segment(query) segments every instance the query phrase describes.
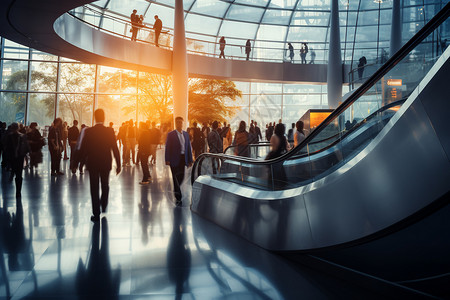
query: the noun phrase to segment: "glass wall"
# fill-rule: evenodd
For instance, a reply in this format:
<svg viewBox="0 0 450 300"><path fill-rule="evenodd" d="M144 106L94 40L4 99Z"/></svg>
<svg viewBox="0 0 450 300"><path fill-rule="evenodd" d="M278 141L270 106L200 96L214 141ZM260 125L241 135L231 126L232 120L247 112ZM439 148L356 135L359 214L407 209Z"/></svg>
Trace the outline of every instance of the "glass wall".
<svg viewBox="0 0 450 300"><path fill-rule="evenodd" d="M306 60L311 61L311 54L314 49L316 63L326 63L328 59L329 24L330 20L331 0L301 0L239 0L235 1L197 0L184 1L186 35L188 42L188 51L206 53L210 55L219 55L219 48L217 44L223 35L226 39L225 57L233 59L245 59L245 52L242 51L247 39L251 40L252 50L250 56L252 60L275 61L290 61L287 51L289 42L295 48L294 63L301 63L299 51L303 43L307 43L310 50ZM357 65L360 57L365 56L369 64L384 60L389 53L390 35L392 19L392 0L339 0L340 33L343 63ZM129 26L129 17L133 9L137 10L139 15L144 15L144 23L151 28L156 14L162 20L165 31L161 38L171 37L173 30L173 20L174 0L153 1L133 0L101 0L76 9L72 13L90 23L128 38L132 34L122 26ZM406 42L448 2L448 0L401 0L402 42ZM152 40L143 36L137 38L147 42Z"/></svg>
<svg viewBox="0 0 450 300"><path fill-rule="evenodd" d="M171 79L161 75L87 64L41 52L17 44L2 38L1 55L0 120L10 123L16 121L27 125L36 121L41 128L50 125L56 116L60 117L70 125L76 119L81 124L92 125L94 107L102 107L106 113L106 123L113 122L116 130L122 122L132 119L136 121L150 120L159 124L171 120L172 100ZM278 122L279 118L285 123L295 122L310 108L327 108L326 85L318 85L248 82L235 82L235 88L243 94L235 100L225 99L225 105L233 112L225 118L235 128L242 119L248 123L253 120L264 127L268 122Z"/></svg>

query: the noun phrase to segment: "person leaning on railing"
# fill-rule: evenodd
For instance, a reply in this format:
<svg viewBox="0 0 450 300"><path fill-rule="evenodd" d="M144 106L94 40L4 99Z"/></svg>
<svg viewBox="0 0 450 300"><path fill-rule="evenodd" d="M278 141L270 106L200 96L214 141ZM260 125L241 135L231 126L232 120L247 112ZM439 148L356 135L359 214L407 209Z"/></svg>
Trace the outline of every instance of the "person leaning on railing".
<svg viewBox="0 0 450 300"><path fill-rule="evenodd" d="M226 41L224 36L222 36L219 41L219 46L220 44L219 48L220 52L219 58L224 58L225 60L224 48L225 50Z"/></svg>
<svg viewBox="0 0 450 300"><path fill-rule="evenodd" d="M246 43L245 50L246 56L246 60L249 60L249 58L251 51L251 43L249 38Z"/></svg>
<svg viewBox="0 0 450 300"><path fill-rule="evenodd" d="M131 33L132 31L131 41L136 41L138 30L139 16L137 15L137 11L138 10L134 9L132 14L130 15L131 25L132 26L130 30Z"/></svg>
<svg viewBox="0 0 450 300"><path fill-rule="evenodd" d="M162 30L162 23L161 19L159 19L158 15L155 15L154 18L155 18L155 22L153 26L153 28L155 31L155 43L156 47L159 47L159 37Z"/></svg>

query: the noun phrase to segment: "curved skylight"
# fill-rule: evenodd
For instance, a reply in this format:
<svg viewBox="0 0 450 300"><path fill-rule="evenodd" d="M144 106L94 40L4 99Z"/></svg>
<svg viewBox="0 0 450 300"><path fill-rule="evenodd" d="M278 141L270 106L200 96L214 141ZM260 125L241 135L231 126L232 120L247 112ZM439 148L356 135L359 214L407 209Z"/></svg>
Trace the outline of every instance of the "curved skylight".
<svg viewBox="0 0 450 300"><path fill-rule="evenodd" d="M227 43L225 55L244 56L242 48L245 44L246 40L250 39L254 48L251 58L261 60L288 60L286 51L288 42L293 44L295 51L294 59L299 60L299 50L302 43L306 42L316 52L316 61L327 61L328 31L330 12L330 0L184 0L186 37L190 38L218 43L221 36L225 36ZM384 49L389 54L390 35L393 0L339 0L342 57L345 63L355 62L363 55L370 61L379 60ZM90 4L105 14L114 14L128 20L133 9L137 9L139 15L144 15L144 22L152 24L154 15L158 15L169 32L173 27L174 0L100 0ZM403 43L405 42L446 4L448 0L421 1L415 0L402 0ZM212 54L218 54L218 47L209 47Z"/></svg>

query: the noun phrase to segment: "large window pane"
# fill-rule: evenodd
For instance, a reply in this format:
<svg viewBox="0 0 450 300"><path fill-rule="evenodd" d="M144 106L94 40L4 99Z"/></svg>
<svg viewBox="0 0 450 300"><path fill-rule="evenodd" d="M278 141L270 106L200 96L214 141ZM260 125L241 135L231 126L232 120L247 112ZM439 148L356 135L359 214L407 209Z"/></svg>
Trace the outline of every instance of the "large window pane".
<svg viewBox="0 0 450 300"><path fill-rule="evenodd" d="M230 21L224 20L222 26L220 30L219 36L231 37L247 39L253 39L255 38L255 34L258 27L258 25L249 23L241 22Z"/></svg>
<svg viewBox="0 0 450 300"><path fill-rule="evenodd" d="M130 96L108 95L98 95L98 108L104 109L105 113L105 123L108 124L112 122L120 127L121 123L132 119L136 122L136 96Z"/></svg>
<svg viewBox="0 0 450 300"><path fill-rule="evenodd" d="M78 120L79 124L85 124L89 126L92 124L92 119L93 111L92 113L94 95L90 94L60 94L59 97L58 109L59 107L58 116L60 117L70 125L72 126L73 120Z"/></svg>
<svg viewBox="0 0 450 300"><path fill-rule="evenodd" d="M58 56L57 56L43 52L35 50L33 50L32 53L32 59L35 60L55 61L59 60L58 59Z"/></svg>
<svg viewBox="0 0 450 300"><path fill-rule="evenodd" d="M69 92L93 92L95 80L95 65L82 64L76 63L61 63L60 91Z"/></svg>
<svg viewBox="0 0 450 300"><path fill-rule="evenodd" d="M205 34L207 34L216 35L221 22L221 20L215 18L207 17L195 14L188 14L185 21L186 25L186 31L195 32L201 32ZM201 37L202 40L206 37Z"/></svg>
<svg viewBox="0 0 450 300"><path fill-rule="evenodd" d="M57 63L32 62L31 67L31 86L30 90L37 91L52 91L52 92L56 91L56 81L57 67Z"/></svg>
<svg viewBox="0 0 450 300"><path fill-rule="evenodd" d="M228 8L230 4L222 1L214 1L214 2L207 0L196 0L191 10L193 12L208 15L208 16L223 17Z"/></svg>
<svg viewBox="0 0 450 300"><path fill-rule="evenodd" d="M13 42L9 40L5 39L4 58L24 59L28 59L29 55L29 48Z"/></svg>
<svg viewBox="0 0 450 300"><path fill-rule="evenodd" d="M1 88L8 90L26 90L27 85L28 71L28 62L24 61L10 60L4 60L3 63L2 77L2 81Z"/></svg>
<svg viewBox="0 0 450 300"><path fill-rule="evenodd" d="M0 95L0 120L7 123L16 122L23 122L24 118L25 109L25 105L26 93L8 93L2 92Z"/></svg>
<svg viewBox="0 0 450 300"><path fill-rule="evenodd" d="M264 12L264 9L260 8L246 6L238 5L232 5L232 6L228 12L226 18L235 20L240 21L256 22L259 23Z"/></svg>
<svg viewBox="0 0 450 300"><path fill-rule="evenodd" d="M32 122L37 122L40 127L43 128L46 126L50 126L54 118L54 113L56 94L30 93L29 96L29 104L28 125Z"/></svg>

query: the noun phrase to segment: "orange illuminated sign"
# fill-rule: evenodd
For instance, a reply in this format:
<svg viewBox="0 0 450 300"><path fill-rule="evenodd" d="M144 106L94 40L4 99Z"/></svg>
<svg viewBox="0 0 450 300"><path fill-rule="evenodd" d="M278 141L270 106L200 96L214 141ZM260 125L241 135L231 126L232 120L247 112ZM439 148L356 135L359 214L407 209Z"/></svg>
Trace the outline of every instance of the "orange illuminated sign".
<svg viewBox="0 0 450 300"><path fill-rule="evenodd" d="M394 88L391 90L391 94L392 98L397 98L397 92L396 88Z"/></svg>
<svg viewBox="0 0 450 300"><path fill-rule="evenodd" d="M310 112L310 128L313 128L317 126L331 114L331 112Z"/></svg>
<svg viewBox="0 0 450 300"><path fill-rule="evenodd" d="M401 86L402 84L402 79L388 79L387 81L387 85L392 86Z"/></svg>

